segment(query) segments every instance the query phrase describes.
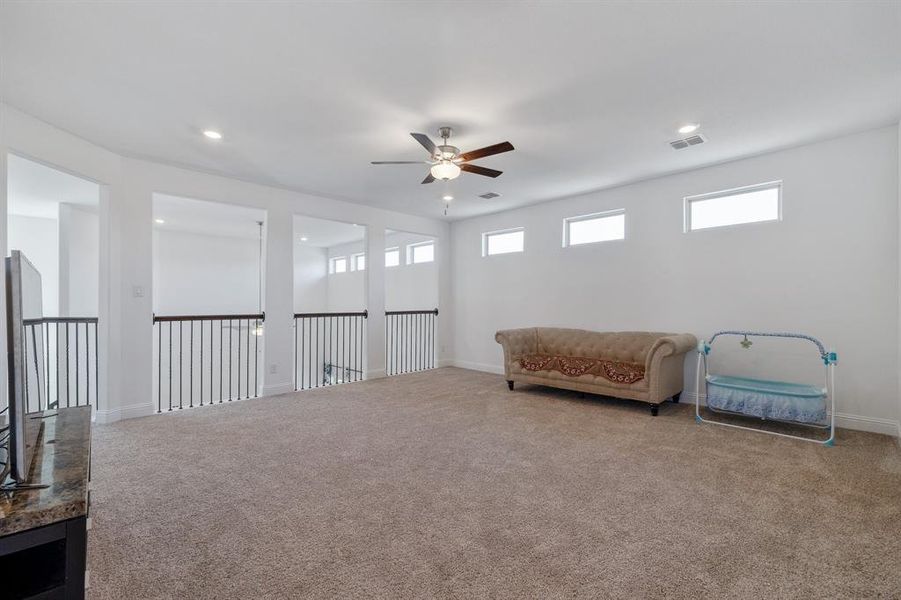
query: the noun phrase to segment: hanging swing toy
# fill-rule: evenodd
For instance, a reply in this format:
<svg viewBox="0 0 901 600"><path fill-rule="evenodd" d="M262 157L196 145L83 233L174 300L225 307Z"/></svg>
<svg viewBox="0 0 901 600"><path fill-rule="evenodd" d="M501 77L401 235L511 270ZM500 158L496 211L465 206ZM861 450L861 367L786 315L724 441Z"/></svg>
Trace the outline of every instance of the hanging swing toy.
<svg viewBox="0 0 901 600"><path fill-rule="evenodd" d="M829 430L829 437L824 440L810 438L702 418L700 412L700 393L696 394L696 421L759 432L832 446L835 439L835 404L834 371L837 360L836 352L827 351L820 341L810 336L794 333L770 333L746 331L722 331L714 334L707 343L702 339L698 345L698 391L705 390L707 408L713 412L754 417L765 420ZM721 336L742 336L741 347L748 350L753 343L748 337L792 338L806 340L816 345L825 367L824 387L820 388L810 385L723 375L711 375L708 371L708 356L716 339ZM700 387L703 375L704 388Z"/></svg>

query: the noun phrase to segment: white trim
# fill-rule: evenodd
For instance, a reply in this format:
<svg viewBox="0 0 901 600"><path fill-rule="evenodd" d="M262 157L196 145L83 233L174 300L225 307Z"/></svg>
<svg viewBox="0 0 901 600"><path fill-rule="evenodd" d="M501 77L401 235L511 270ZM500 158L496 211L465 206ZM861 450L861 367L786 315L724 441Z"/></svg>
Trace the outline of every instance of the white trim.
<svg viewBox="0 0 901 600"><path fill-rule="evenodd" d="M525 249L525 227L514 227L510 228L484 232L481 234L482 246L482 257L497 256L512 254L523 253ZM500 235L513 233L522 232L522 239L523 241L521 250L502 252L491 254L488 253L488 238L495 235Z"/></svg>
<svg viewBox="0 0 901 600"><path fill-rule="evenodd" d="M272 396L295 392L293 381L286 382L264 385L261 392L262 397Z"/></svg>
<svg viewBox="0 0 901 600"><path fill-rule="evenodd" d="M406 247L406 265L425 264L435 261L436 258L435 253L435 240L432 239L425 241L408 244ZM433 247L433 256L431 260L427 261L414 262L415 249L419 247L429 246L429 245Z"/></svg>
<svg viewBox="0 0 901 600"><path fill-rule="evenodd" d="M454 359L449 359L450 365L455 367L472 370L480 371L495 374L504 375L504 369L502 365L496 365L484 363L479 363L467 361L463 361Z"/></svg>
<svg viewBox="0 0 901 600"><path fill-rule="evenodd" d="M892 436L901 435L901 424L897 420L881 418L849 414L836 411L835 415L836 421L836 427L854 430L883 434ZM683 391L681 398L686 401L695 402L697 394L694 392ZM700 397L700 404L705 406L705 397L702 393Z"/></svg>
<svg viewBox="0 0 901 600"><path fill-rule="evenodd" d="M608 242L624 241L627 237L627 229L626 208L620 208L583 215L563 218L563 237L562 248L569 248L575 246L584 246ZM623 215L623 237L598 240L576 244L571 244L570 239L570 224L586 221L601 220L613 217Z"/></svg>
<svg viewBox="0 0 901 600"><path fill-rule="evenodd" d="M97 410L95 413L95 419L97 423L104 424L112 423L121 420L149 416L155 414L155 406L151 403L143 403L119 407L107 410Z"/></svg>
<svg viewBox="0 0 901 600"><path fill-rule="evenodd" d="M683 197L683 233L690 233L749 225L779 222L783 221L783 180L777 180L707 193L687 196ZM750 221L693 229L691 225L691 204L694 202L739 195L769 189L777 189L777 215L775 219L768 219L760 221Z"/></svg>

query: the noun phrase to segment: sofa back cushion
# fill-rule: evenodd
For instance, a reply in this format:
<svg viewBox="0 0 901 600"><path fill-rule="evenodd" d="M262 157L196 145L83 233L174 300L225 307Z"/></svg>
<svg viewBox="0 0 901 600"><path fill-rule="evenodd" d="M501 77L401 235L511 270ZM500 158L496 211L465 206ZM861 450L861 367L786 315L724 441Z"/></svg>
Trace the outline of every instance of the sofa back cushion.
<svg viewBox="0 0 901 600"><path fill-rule="evenodd" d="M597 332L575 329L541 327L536 329L537 335L536 353L541 355L583 357L610 360L641 365L645 365L649 353L660 338L669 334L652 332Z"/></svg>

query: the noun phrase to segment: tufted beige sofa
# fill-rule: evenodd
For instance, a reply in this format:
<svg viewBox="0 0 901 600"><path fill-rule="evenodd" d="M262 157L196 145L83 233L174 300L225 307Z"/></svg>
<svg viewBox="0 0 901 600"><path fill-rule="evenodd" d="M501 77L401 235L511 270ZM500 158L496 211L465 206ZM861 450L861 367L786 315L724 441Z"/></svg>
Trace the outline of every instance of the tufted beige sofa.
<svg viewBox="0 0 901 600"><path fill-rule="evenodd" d="M515 381L642 401L650 403L652 416L657 414L659 404L670 398L676 403L683 388L683 363L685 354L696 347L697 341L693 335L644 332L597 332L573 329L539 327L497 331L495 338L503 347L505 376L511 391Z"/></svg>

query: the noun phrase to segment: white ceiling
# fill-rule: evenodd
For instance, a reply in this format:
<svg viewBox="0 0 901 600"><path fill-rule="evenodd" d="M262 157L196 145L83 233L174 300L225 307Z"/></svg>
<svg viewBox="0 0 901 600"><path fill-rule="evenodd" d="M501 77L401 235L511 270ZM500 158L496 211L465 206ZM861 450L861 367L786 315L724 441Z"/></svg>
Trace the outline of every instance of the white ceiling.
<svg viewBox="0 0 901 600"><path fill-rule="evenodd" d="M9 104L116 151L397 210L440 217L445 189L456 197L448 217L458 218L592 190L889 123L901 119L901 2L710 2L485 3L433 2L255 3L3 3L0 12L0 53L4 58L0 92ZM476 162L506 172L496 180L465 174L449 184L420 185L425 166L371 166L370 160L421 159L425 153L408 134L412 131L431 133L446 123L460 132L452 142L466 150L509 139L517 151ZM677 152L667 146L679 124L699 120L710 143ZM199 135L206 128L220 129L226 137L216 144ZM488 202L473 196L490 190L504 196Z"/></svg>
<svg viewBox="0 0 901 600"><path fill-rule="evenodd" d="M365 238L366 226L304 216L294 216L294 233L297 243L314 247L325 248L361 240ZM308 238L304 241L300 239L303 237Z"/></svg>
<svg viewBox="0 0 901 600"><path fill-rule="evenodd" d="M99 186L95 183L60 171L15 155L9 155L8 160L8 179L7 184L8 198L7 213L15 215L54 219L58 218L59 203L68 203L95 210L99 203Z"/></svg>
<svg viewBox="0 0 901 600"><path fill-rule="evenodd" d="M262 210L227 204L191 199L156 193L153 197L153 220L162 219L164 223L153 223L155 229L231 237L258 239L260 235L259 222L265 222L266 212Z"/></svg>

